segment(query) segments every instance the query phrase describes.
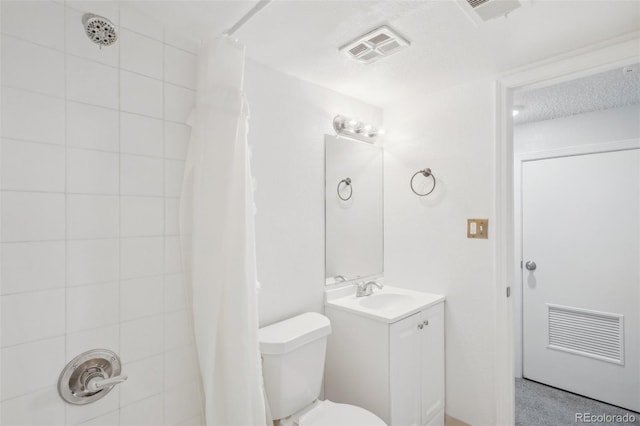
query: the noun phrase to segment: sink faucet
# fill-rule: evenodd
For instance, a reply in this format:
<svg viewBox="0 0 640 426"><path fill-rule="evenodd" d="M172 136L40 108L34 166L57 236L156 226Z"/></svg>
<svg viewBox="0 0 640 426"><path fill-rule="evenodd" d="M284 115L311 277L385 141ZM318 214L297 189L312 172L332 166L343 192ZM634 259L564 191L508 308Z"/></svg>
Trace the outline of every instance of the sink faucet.
<svg viewBox="0 0 640 426"><path fill-rule="evenodd" d="M357 284L357 289L356 296L358 297L369 296L374 293L373 292L372 286L374 285L380 289L382 289L383 285L378 283L374 281L370 281L366 282L362 282Z"/></svg>

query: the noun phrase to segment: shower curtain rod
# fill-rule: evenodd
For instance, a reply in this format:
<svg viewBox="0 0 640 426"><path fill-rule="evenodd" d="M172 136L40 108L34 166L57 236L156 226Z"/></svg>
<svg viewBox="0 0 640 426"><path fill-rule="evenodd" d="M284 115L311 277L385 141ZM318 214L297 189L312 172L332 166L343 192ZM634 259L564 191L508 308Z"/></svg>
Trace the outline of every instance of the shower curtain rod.
<svg viewBox="0 0 640 426"><path fill-rule="evenodd" d="M272 0L261 0L229 29L223 33L224 35L231 36L238 30L255 15L268 5Z"/></svg>

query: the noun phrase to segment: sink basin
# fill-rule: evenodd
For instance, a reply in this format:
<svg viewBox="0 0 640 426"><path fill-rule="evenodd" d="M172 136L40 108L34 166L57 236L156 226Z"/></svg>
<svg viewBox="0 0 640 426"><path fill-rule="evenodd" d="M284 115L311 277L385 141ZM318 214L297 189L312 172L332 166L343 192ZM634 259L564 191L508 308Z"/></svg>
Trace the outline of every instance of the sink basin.
<svg viewBox="0 0 640 426"><path fill-rule="evenodd" d="M357 297L355 293L355 286L352 285L326 291L326 297L325 308L345 311L357 315L388 323L392 323L414 314L428 307L444 301L444 296L405 289L386 285L380 290L375 290L373 294L369 296Z"/></svg>
<svg viewBox="0 0 640 426"><path fill-rule="evenodd" d="M390 309L397 308L403 305L409 305L415 300L412 297L404 294L388 293L380 292L382 293L375 293L370 296L361 297L359 303L363 307L371 309Z"/></svg>

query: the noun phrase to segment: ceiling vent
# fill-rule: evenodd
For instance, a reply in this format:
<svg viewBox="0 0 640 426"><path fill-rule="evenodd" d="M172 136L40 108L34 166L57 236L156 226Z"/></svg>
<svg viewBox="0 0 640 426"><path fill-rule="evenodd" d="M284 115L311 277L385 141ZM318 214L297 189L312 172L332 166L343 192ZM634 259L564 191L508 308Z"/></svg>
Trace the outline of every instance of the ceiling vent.
<svg viewBox="0 0 640 426"><path fill-rule="evenodd" d="M457 2L463 10L476 25L495 18L504 17L514 10L520 7L521 5L519 0L457 0Z"/></svg>
<svg viewBox="0 0 640 426"><path fill-rule="evenodd" d="M368 33L345 45L339 49L349 57L363 63L372 63L384 57L389 56L409 46L410 42L401 36L396 32L387 26L383 26Z"/></svg>

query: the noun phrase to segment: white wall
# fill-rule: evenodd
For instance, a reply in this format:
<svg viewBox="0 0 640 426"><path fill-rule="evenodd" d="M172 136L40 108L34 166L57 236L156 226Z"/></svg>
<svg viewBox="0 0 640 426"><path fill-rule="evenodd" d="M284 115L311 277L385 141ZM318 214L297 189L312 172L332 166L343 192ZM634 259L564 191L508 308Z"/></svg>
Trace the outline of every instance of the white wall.
<svg viewBox="0 0 640 426"><path fill-rule="evenodd" d="M486 425L495 424L494 377L495 314L494 241L493 227L494 209L494 85L489 79L454 87L442 93L423 96L419 93L404 102L385 107L385 244L385 282L392 285L446 295L446 410L449 415L471 424ZM410 191L409 181L414 172L430 167L437 178L437 188L429 197L418 197ZM489 220L489 240L466 239L466 218L485 218Z"/></svg>
<svg viewBox="0 0 640 426"><path fill-rule="evenodd" d="M514 127L514 151L516 155L524 152L542 151L573 146L595 144L619 141L640 137L640 104L626 107L593 112L550 120L521 124Z"/></svg>
<svg viewBox="0 0 640 426"><path fill-rule="evenodd" d="M251 109L248 140L252 150L252 169L256 182L255 188L257 256L258 278L262 286L259 297L260 324L265 325L307 311L323 312L324 268L324 134L333 134L332 121L335 115L341 114L379 125L383 123L380 109L324 88L300 80L248 60L245 71L245 89Z"/></svg>
<svg viewBox="0 0 640 426"><path fill-rule="evenodd" d="M81 20L82 12L57 2L2 2L2 170L1 251L2 257L1 424L98 424L121 425L199 423L199 392L188 309L184 299L177 231L177 205L189 128L183 124L193 104L195 59L191 45L165 33L160 25L124 8L120 11L113 4L85 2L92 12L101 13L122 26L117 44L100 49L85 37ZM56 383L63 366L82 351L94 348L108 348L120 354L128 380L94 405L74 406L65 404L57 394Z"/></svg>

